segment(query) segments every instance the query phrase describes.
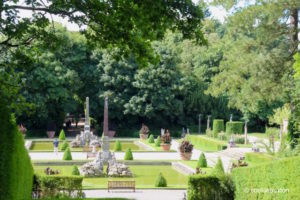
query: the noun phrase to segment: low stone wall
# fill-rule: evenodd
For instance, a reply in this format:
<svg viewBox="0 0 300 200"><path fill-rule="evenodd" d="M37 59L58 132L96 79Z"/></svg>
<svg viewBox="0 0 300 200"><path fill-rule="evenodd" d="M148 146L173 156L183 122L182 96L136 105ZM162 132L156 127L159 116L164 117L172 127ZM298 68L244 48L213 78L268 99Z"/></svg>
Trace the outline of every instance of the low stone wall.
<svg viewBox="0 0 300 200"><path fill-rule="evenodd" d="M26 140L25 143L25 147L27 150L31 150L30 149L32 145L32 141L30 140Z"/></svg>
<svg viewBox="0 0 300 200"><path fill-rule="evenodd" d="M145 149L144 150L150 151L154 151L156 150L152 147L139 141L133 141L135 142L133 143L141 148Z"/></svg>
<svg viewBox="0 0 300 200"><path fill-rule="evenodd" d="M191 175L195 173L195 170L192 168L179 162L172 162L172 167L177 171L183 174L187 175Z"/></svg>

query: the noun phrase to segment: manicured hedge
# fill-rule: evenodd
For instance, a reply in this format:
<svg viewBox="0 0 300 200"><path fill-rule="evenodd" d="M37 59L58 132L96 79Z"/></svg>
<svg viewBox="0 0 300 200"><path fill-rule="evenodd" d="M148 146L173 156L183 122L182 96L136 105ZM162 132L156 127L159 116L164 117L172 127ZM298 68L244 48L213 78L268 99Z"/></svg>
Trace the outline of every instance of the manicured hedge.
<svg viewBox="0 0 300 200"><path fill-rule="evenodd" d="M78 197L82 197L82 185L83 177L81 176L71 176L51 175L39 175L41 176L37 176L37 184L38 184L37 188L41 190L43 195L43 197L48 198L53 197L57 197L57 195L72 196L74 195Z"/></svg>
<svg viewBox="0 0 300 200"><path fill-rule="evenodd" d="M236 134L243 134L243 131L244 123L239 121L234 121L230 122L227 122L226 125L226 133L227 135Z"/></svg>
<svg viewBox="0 0 300 200"><path fill-rule="evenodd" d="M216 137L217 137L218 133L219 133L224 131L224 120L220 119L217 119L213 120L213 136Z"/></svg>
<svg viewBox="0 0 300 200"><path fill-rule="evenodd" d="M200 149L205 149L209 148L211 150L217 151L222 150L227 148L227 144L225 142L221 142L204 136L194 135L192 135L190 134L185 136L187 140L188 140L195 146L193 147L202 150Z"/></svg>
<svg viewBox="0 0 300 200"><path fill-rule="evenodd" d="M261 153L257 153L251 152L253 153L246 153L245 158L247 159L245 160L251 162L255 163L258 163L269 162L274 160L274 157L270 155Z"/></svg>
<svg viewBox="0 0 300 200"><path fill-rule="evenodd" d="M235 187L235 200L256 199L260 200L265 199L279 200L284 199L300 199L300 161L300 157L293 157L290 158L274 161L270 163L262 164L254 167L240 168L235 168L232 173L232 176ZM288 188L288 192L284 190Z"/></svg>
<svg viewBox="0 0 300 200"><path fill-rule="evenodd" d="M213 175L194 175L189 177L188 184L188 200L232 200L234 196L234 193L231 181L228 177L223 178L225 179L220 179L217 177Z"/></svg>
<svg viewBox="0 0 300 200"><path fill-rule="evenodd" d="M0 98L0 111L1 115L0 120L0 199L7 200L12 200L31 199L31 195L33 180L33 168L27 151L24 146L24 142L23 137L18 130L14 117L11 115L9 110Z"/></svg>

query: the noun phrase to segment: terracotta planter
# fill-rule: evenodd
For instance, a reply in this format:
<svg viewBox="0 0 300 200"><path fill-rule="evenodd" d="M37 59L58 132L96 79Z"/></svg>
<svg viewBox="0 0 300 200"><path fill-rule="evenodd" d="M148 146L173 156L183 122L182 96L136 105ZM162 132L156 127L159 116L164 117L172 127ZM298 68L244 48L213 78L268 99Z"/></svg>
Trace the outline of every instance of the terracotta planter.
<svg viewBox="0 0 300 200"><path fill-rule="evenodd" d="M161 146L162 150L167 151L169 151L171 146L171 144L163 144L165 143L161 144Z"/></svg>
<svg viewBox="0 0 300 200"><path fill-rule="evenodd" d="M143 140L147 140L148 136L147 134L140 134L140 139Z"/></svg>
<svg viewBox="0 0 300 200"><path fill-rule="evenodd" d="M182 153L184 152L180 152L181 159L184 160L191 160L192 152L188 152L190 153L186 152Z"/></svg>
<svg viewBox="0 0 300 200"><path fill-rule="evenodd" d="M55 131L47 131L48 138L54 138L55 134Z"/></svg>

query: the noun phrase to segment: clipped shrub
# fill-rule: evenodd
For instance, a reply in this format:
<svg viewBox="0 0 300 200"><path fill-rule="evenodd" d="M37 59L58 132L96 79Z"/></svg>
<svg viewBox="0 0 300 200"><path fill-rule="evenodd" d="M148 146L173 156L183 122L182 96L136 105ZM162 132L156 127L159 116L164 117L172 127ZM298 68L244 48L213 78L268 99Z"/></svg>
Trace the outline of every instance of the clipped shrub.
<svg viewBox="0 0 300 200"><path fill-rule="evenodd" d="M243 131L244 123L239 121L234 121L230 122L227 122L226 125L226 134L229 136L233 134L243 134Z"/></svg>
<svg viewBox="0 0 300 200"><path fill-rule="evenodd" d="M255 163L259 163L270 162L276 159L275 158L275 157L265 153L252 152L250 153L246 153L245 157L246 161L252 162Z"/></svg>
<svg viewBox="0 0 300 200"><path fill-rule="evenodd" d="M233 169L232 174L232 178L235 188L235 198L233 198L237 200L252 199L262 200L269 199L275 200L290 199L300 199L300 179L298 178L300 175L300 156L277 160L273 160L272 162L264 163L252 167L242 168L237 168ZM252 192L251 193L250 189L259 189L261 188L267 191L269 188L270 192Z"/></svg>
<svg viewBox="0 0 300 200"><path fill-rule="evenodd" d="M133 156L132 152L130 148L128 148L125 153L124 160L133 160Z"/></svg>
<svg viewBox="0 0 300 200"><path fill-rule="evenodd" d="M219 133L224 131L224 120L220 119L216 119L214 120L213 121L213 136L216 138L217 137Z"/></svg>
<svg viewBox="0 0 300 200"><path fill-rule="evenodd" d="M82 185L83 177L81 176L49 176L45 175L43 176L37 176L37 183L36 188L41 191L42 195L43 198L48 199L55 199L58 197L81 197L83 196L82 189Z"/></svg>
<svg viewBox="0 0 300 200"><path fill-rule="evenodd" d="M202 152L198 160L197 165L198 168L206 168L207 166L207 161L204 153Z"/></svg>
<svg viewBox="0 0 300 200"><path fill-rule="evenodd" d="M199 149L205 149L209 148L209 149L217 151L226 149L227 147L227 143L225 142L219 141L212 138L208 138L204 136L197 135L193 135L189 134L188 136L187 134L185 138L191 142L194 146L194 148Z"/></svg>
<svg viewBox="0 0 300 200"><path fill-rule="evenodd" d="M122 147L120 141L118 140L116 140L114 148L114 151L122 151Z"/></svg>
<svg viewBox="0 0 300 200"><path fill-rule="evenodd" d="M69 146L68 142L66 141L64 141L63 144L62 144L60 149L63 151L65 151Z"/></svg>
<svg viewBox="0 0 300 200"><path fill-rule="evenodd" d="M154 136L151 134L148 139L148 143L154 143Z"/></svg>
<svg viewBox="0 0 300 200"><path fill-rule="evenodd" d="M63 160L72 160L72 157L70 148L68 148L70 147L66 148L65 152L64 150Z"/></svg>
<svg viewBox="0 0 300 200"><path fill-rule="evenodd" d="M4 99L0 98L0 111L1 115L0 120L0 144L1 148L0 153L0 199L6 200L10 200L31 199L33 179L33 169L30 158L24 144L23 136L18 130L14 117L11 115L7 105L4 101Z"/></svg>
<svg viewBox="0 0 300 200"><path fill-rule="evenodd" d="M167 187L167 182L165 178L162 174L163 173L159 173L159 174L156 180L155 187Z"/></svg>
<svg viewBox="0 0 300 200"><path fill-rule="evenodd" d="M160 137L161 136L158 136L155 142L155 146L158 147L160 147L161 142Z"/></svg>
<svg viewBox="0 0 300 200"><path fill-rule="evenodd" d="M63 129L60 131L59 137L59 141L60 139L61 141L66 139L65 133Z"/></svg>
<svg viewBox="0 0 300 200"><path fill-rule="evenodd" d="M234 140L236 144L245 144L245 136L243 135L234 135L233 138L234 136ZM249 143L249 140L246 141Z"/></svg>
<svg viewBox="0 0 300 200"><path fill-rule="evenodd" d="M188 194L187 199L190 200L233 200L234 198L234 191L232 182L230 178L226 176L225 178L221 179L217 176L208 174L209 175L203 174L205 175L195 175L189 176L187 194Z"/></svg>
<svg viewBox="0 0 300 200"><path fill-rule="evenodd" d="M78 168L75 164L72 169L72 175L80 175L80 173Z"/></svg>
<svg viewBox="0 0 300 200"><path fill-rule="evenodd" d="M211 129L206 129L206 130L205 134L206 132L206 136L211 137L213 137L213 133Z"/></svg>
<svg viewBox="0 0 300 200"><path fill-rule="evenodd" d="M228 137L225 132L220 132L217 136L218 139L220 140L227 141L228 139Z"/></svg>
<svg viewBox="0 0 300 200"><path fill-rule="evenodd" d="M220 158L221 157L219 157L217 162L212 172L212 174L213 174L218 177L224 177L225 175L225 173L222 161Z"/></svg>

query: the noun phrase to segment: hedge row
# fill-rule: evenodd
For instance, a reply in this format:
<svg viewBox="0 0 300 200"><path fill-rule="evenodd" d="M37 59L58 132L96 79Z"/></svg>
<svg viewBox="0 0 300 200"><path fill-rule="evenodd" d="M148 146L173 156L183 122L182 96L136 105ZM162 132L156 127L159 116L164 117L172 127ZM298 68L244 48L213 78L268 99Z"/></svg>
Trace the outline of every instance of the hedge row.
<svg viewBox="0 0 300 200"><path fill-rule="evenodd" d="M233 180L235 187L235 200L256 199L260 200L265 199L279 200L284 199L300 199L300 161L300 157L286 158L288 159L279 160L253 167L241 168L237 168L233 170L232 175Z"/></svg>
<svg viewBox="0 0 300 200"><path fill-rule="evenodd" d="M4 103L0 100L0 111L1 115L0 120L0 148L1 146L0 153L0 199L14 200L27 199L31 199L31 195L33 179L33 168L27 150L25 149L23 137L21 133L18 130L14 117L11 116L9 110Z"/></svg>
<svg viewBox="0 0 300 200"><path fill-rule="evenodd" d="M188 200L232 200L234 196L234 193L232 185L230 180L226 176L223 180L213 175L194 175L189 177L188 184Z"/></svg>
<svg viewBox="0 0 300 200"><path fill-rule="evenodd" d="M213 122L213 136L216 137L217 137L218 133L223 132L224 130L224 120L220 119L215 119Z"/></svg>
<svg viewBox="0 0 300 200"><path fill-rule="evenodd" d="M38 191L41 191L43 198L49 198L61 196L78 197L82 197L82 185L83 177L81 176L71 176L51 175L36 175L37 179L37 181L35 187Z"/></svg>
<svg viewBox="0 0 300 200"><path fill-rule="evenodd" d="M227 148L227 144L225 142L221 142L210 138L208 138L204 136L194 135L189 134L184 137L191 142L194 146L194 147L199 149L208 148L212 149L217 151L222 150Z"/></svg>
<svg viewBox="0 0 300 200"><path fill-rule="evenodd" d="M269 162L274 160L274 157L267 154L260 153L256 153L252 152L253 153L246 153L245 158L246 160L250 162L257 163Z"/></svg>
<svg viewBox="0 0 300 200"><path fill-rule="evenodd" d="M226 133L227 135L236 134L242 134L243 132L244 123L239 121L234 121L230 122L227 122L226 125Z"/></svg>

